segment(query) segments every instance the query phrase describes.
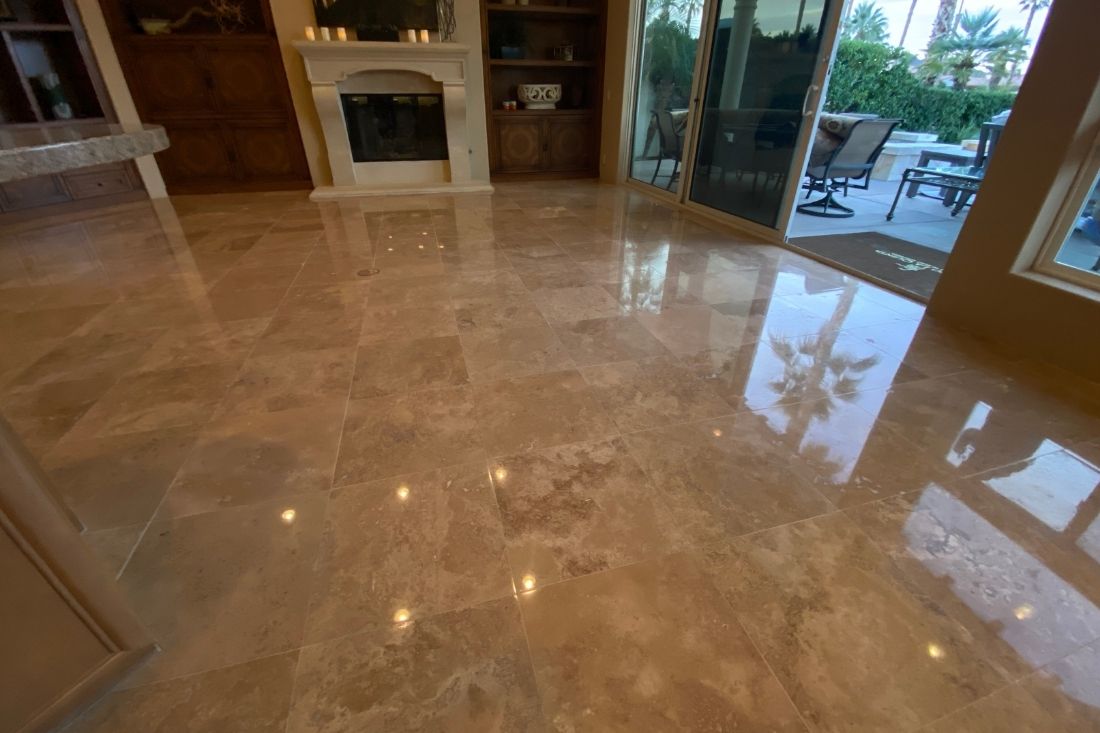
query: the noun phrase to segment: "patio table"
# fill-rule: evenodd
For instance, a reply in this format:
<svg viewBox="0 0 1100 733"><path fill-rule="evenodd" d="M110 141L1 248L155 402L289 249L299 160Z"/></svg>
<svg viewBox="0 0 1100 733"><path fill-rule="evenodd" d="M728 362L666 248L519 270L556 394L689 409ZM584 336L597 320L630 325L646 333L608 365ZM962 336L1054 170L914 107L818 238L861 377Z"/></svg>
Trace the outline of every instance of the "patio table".
<svg viewBox="0 0 1100 733"><path fill-rule="evenodd" d="M969 165L956 166L919 166L905 169L892 205L886 216L887 221L892 220L903 190L908 186L914 193L920 186L927 185L939 188L946 193L943 197L921 194L944 201L946 205L952 205L951 216L957 215L977 192L984 176L984 167ZM909 193L910 198L915 194Z"/></svg>

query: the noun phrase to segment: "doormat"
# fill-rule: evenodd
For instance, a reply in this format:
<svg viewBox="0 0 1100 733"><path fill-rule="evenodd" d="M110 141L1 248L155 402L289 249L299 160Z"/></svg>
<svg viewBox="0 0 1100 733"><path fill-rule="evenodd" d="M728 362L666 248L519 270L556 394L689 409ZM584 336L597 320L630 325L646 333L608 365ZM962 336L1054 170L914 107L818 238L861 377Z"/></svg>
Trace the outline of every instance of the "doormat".
<svg viewBox="0 0 1100 733"><path fill-rule="evenodd" d="M853 270L889 283L924 300L930 298L949 255L937 250L876 232L851 233L791 238L790 244L818 255Z"/></svg>

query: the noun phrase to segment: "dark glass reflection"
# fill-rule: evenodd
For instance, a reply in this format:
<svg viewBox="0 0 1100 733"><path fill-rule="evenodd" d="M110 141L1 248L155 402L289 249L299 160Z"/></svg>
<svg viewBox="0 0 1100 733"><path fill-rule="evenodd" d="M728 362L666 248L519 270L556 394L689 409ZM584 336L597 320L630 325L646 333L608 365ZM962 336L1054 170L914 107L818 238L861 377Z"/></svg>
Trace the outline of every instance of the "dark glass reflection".
<svg viewBox="0 0 1100 733"><path fill-rule="evenodd" d="M429 160L446 160L448 157L442 94L357 94L341 96L354 162Z"/></svg>
<svg viewBox="0 0 1100 733"><path fill-rule="evenodd" d="M803 105L818 55L828 1L779 0L758 6L757 0L723 0L719 10L703 105L700 136L691 190L691 200L772 227L776 225L803 115Z"/></svg>

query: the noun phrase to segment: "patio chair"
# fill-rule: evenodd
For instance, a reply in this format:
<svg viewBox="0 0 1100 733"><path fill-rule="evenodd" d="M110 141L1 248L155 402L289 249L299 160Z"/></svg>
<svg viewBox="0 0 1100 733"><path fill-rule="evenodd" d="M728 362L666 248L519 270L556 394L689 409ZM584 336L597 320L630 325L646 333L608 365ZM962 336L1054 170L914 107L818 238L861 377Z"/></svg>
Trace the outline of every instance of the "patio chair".
<svg viewBox="0 0 1100 733"><path fill-rule="evenodd" d="M653 114L658 132L659 144L658 157L651 183L655 184L663 160L667 158L673 159L674 164L666 189L671 189L672 184L676 179L679 165L682 155L683 137L678 133L670 110L654 110Z"/></svg>
<svg viewBox="0 0 1100 733"><path fill-rule="evenodd" d="M900 120L875 118L856 120L851 126L845 139L828 157L824 163L809 167L805 173L809 178L807 197L816 189L825 192L821 198L798 206L796 210L807 215L830 218L845 218L854 216L854 210L835 201L834 194L838 189L845 188L849 179L860 179L869 175L883 147Z"/></svg>

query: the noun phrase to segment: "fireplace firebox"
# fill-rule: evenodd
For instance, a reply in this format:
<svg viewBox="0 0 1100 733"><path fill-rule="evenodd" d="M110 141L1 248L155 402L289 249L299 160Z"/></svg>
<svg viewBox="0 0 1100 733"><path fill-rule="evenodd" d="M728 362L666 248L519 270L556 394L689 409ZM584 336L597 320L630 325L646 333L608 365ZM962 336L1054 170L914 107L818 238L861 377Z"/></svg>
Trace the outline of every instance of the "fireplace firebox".
<svg viewBox="0 0 1100 733"><path fill-rule="evenodd" d="M342 94L341 99L354 162L448 160L448 153L443 98L441 94Z"/></svg>

